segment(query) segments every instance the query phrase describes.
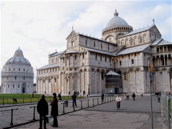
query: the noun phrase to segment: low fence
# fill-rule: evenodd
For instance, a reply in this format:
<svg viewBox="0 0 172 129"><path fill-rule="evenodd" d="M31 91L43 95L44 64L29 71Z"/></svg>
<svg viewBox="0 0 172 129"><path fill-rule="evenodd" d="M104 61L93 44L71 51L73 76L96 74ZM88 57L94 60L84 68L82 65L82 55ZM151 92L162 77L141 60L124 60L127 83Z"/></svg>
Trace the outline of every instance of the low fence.
<svg viewBox="0 0 172 129"><path fill-rule="evenodd" d="M0 98L0 105L12 104L16 104L21 103L22 104L23 103L27 103L38 102L40 99L40 97L36 97L38 98ZM51 101L52 99L52 97L50 97L45 99L48 101Z"/></svg>
<svg viewBox="0 0 172 129"><path fill-rule="evenodd" d="M165 122L164 120L163 122L168 129L172 129L172 96L170 95L165 94L167 93L162 93L161 96L161 105L162 103L161 110L162 114L165 118Z"/></svg>
<svg viewBox="0 0 172 129"><path fill-rule="evenodd" d="M19 125L28 123L36 121L40 120L39 119L39 115L37 112L36 108L37 106L35 105L31 106L27 105L25 106L16 108L12 107L11 108L11 109L4 110L0 110L0 115L2 115L2 118L1 116L0 120L3 124L0 125L0 128L6 129L9 128L14 127ZM77 99L77 107L73 106L73 104L72 100L68 100L60 101L58 103L58 115L62 115L76 111L92 107L109 102L116 100L114 96L106 96L105 95L104 100L103 102L100 97L88 98ZM49 103L49 112L51 112L51 107Z"/></svg>

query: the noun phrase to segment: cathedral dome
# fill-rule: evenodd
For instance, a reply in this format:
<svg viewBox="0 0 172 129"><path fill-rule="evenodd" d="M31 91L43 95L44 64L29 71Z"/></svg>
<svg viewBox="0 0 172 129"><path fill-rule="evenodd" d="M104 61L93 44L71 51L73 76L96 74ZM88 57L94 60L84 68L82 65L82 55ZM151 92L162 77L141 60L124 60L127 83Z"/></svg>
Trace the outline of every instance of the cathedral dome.
<svg viewBox="0 0 172 129"><path fill-rule="evenodd" d="M105 28L104 30L103 28L103 31L107 31L112 29L125 28L132 29L132 27L122 18L118 16L118 12L115 10L114 16L107 24Z"/></svg>
<svg viewBox="0 0 172 129"><path fill-rule="evenodd" d="M30 62L25 58L24 58L22 50L19 48L15 51L15 52L14 56L8 60L5 64L6 65L10 65L8 64L14 65L12 64L17 65L22 65L31 66Z"/></svg>

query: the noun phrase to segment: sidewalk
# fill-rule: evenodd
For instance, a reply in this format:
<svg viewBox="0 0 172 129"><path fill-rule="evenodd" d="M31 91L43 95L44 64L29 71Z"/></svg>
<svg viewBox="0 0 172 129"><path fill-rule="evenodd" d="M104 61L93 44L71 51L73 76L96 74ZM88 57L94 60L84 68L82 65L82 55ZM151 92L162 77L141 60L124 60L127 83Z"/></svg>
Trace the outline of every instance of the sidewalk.
<svg viewBox="0 0 172 129"><path fill-rule="evenodd" d="M64 115L58 117L59 129L111 129L151 129L150 107L150 97L145 95L142 99L140 96L136 96L136 101L132 101L131 99L128 101L123 100L121 103L121 109L117 111L116 108L116 103L114 102L107 103L102 105L99 105L95 107L86 109L86 110L79 111ZM160 108L160 103L157 102L157 100L156 96L153 97L154 125L154 129L162 129L161 121ZM30 124L18 127L12 128L15 129L38 129L39 127L39 122L35 122ZM51 126L52 124L52 117L49 124L48 122L47 125L47 129L55 129Z"/></svg>

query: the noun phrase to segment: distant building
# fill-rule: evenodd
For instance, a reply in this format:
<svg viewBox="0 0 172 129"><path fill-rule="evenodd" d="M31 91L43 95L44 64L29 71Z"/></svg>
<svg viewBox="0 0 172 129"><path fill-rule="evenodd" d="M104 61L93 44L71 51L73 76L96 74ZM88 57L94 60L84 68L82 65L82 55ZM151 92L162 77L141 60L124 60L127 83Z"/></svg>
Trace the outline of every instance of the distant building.
<svg viewBox="0 0 172 129"><path fill-rule="evenodd" d="M33 93L36 93L36 83L34 83L33 86Z"/></svg>
<svg viewBox="0 0 172 129"><path fill-rule="evenodd" d="M81 94L84 90L86 94L95 94L108 93L112 92L115 93L124 92L140 94L145 93L150 91L150 83L152 86L153 92L166 91L172 91L172 42L167 41L163 39L160 32L157 27L154 23L147 27L136 30L133 30L133 27L128 24L124 19L118 16L118 12L116 10L113 16L102 31L102 39L98 39L90 36L78 33L73 30L66 39L67 41L67 46L66 50L59 52L55 52L49 55L49 64L38 69L37 72L37 93L47 93L60 92L64 95L77 91ZM113 71L113 75L121 75L116 77L110 76L106 76L109 71ZM116 81L110 81L113 83L111 85L109 79L116 79ZM153 73L150 79L150 72L149 67Z"/></svg>
<svg viewBox="0 0 172 129"><path fill-rule="evenodd" d="M33 69L29 61L25 58L21 49L19 47L15 52L14 56L7 61L3 67L1 77L1 92L4 93L33 93Z"/></svg>

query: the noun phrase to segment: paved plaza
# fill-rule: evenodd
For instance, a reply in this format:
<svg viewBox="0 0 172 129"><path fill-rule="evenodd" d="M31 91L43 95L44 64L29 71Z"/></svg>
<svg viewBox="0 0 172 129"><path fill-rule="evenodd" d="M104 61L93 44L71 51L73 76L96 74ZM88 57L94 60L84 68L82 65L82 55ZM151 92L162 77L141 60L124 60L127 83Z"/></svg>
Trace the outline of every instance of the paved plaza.
<svg viewBox="0 0 172 129"><path fill-rule="evenodd" d="M137 96L135 101L133 101L130 97L130 100L123 100L121 103L121 109L119 110L116 109L116 102L114 101L102 104L97 106L74 112L63 115L58 116L59 127L57 128L66 129L82 129L80 128L87 129L151 129L150 107L150 96L145 96L143 97ZM157 100L156 96L153 96L153 108L154 116L153 114L154 120L154 129L162 129L161 119L160 108L160 103L157 102ZM32 123L12 128L15 129L38 129L39 127L39 121ZM52 124L52 118L50 118L50 123L47 123L47 129L53 129ZM71 105L68 106L73 110ZM85 104L85 108L87 106L86 102ZM78 106L80 105L78 100ZM92 103L90 103L90 107ZM78 109L80 108L79 106Z"/></svg>

